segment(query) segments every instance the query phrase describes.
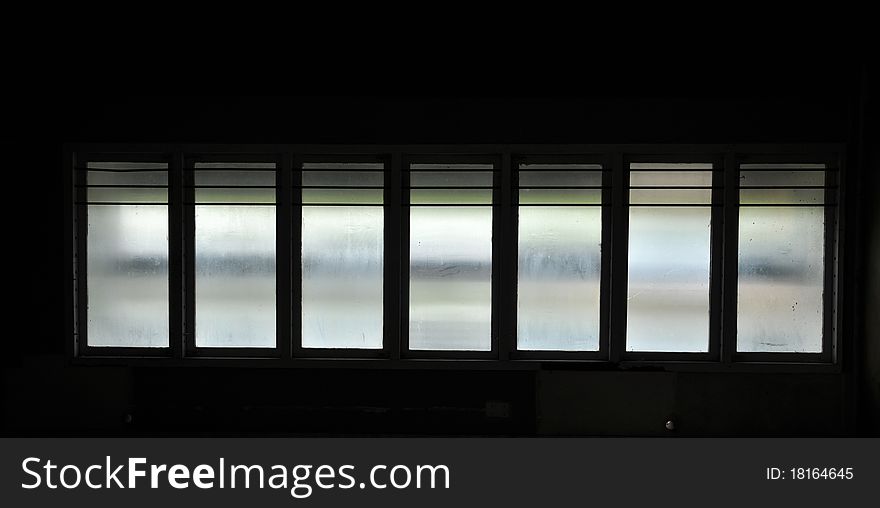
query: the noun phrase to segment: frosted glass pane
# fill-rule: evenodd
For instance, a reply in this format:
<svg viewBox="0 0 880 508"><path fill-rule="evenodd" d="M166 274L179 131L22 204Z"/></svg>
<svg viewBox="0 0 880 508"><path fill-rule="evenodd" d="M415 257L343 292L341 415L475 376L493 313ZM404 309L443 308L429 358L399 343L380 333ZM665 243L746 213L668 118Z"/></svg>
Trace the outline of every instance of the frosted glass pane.
<svg viewBox="0 0 880 508"><path fill-rule="evenodd" d="M305 204L382 204L384 199L383 189L345 188L330 189L314 188L304 188L302 191L302 202Z"/></svg>
<svg viewBox="0 0 880 508"><path fill-rule="evenodd" d="M594 204L596 205L601 204L601 189L521 189L519 192L519 204Z"/></svg>
<svg viewBox="0 0 880 508"><path fill-rule="evenodd" d="M467 171L444 171L422 172L414 171L410 173L410 183L411 187L428 186L491 187L493 184L493 173L490 171L481 172Z"/></svg>
<svg viewBox="0 0 880 508"><path fill-rule="evenodd" d="M275 269L276 227L274 206L195 206L195 266L196 270L195 291L196 308L195 340L197 347L275 347Z"/></svg>
<svg viewBox="0 0 880 508"><path fill-rule="evenodd" d="M630 209L628 263L627 351L702 352L708 351L709 337L709 295L710 229L711 215L709 207L635 207Z"/></svg>
<svg viewBox="0 0 880 508"><path fill-rule="evenodd" d="M231 204L238 203L244 204L253 203L265 203L270 204L275 203L276 197L276 190L273 188L268 189L258 188L239 188L232 187L228 188L195 188L195 199L197 203L227 203Z"/></svg>
<svg viewBox="0 0 880 508"><path fill-rule="evenodd" d="M409 334L410 350L491 350L492 208L487 206L459 207L426 207L410 208L410 271Z"/></svg>
<svg viewBox="0 0 880 508"><path fill-rule="evenodd" d="M740 204L823 204L825 200L825 189L815 189L779 188L777 189L744 189L740 190Z"/></svg>
<svg viewBox="0 0 880 508"><path fill-rule="evenodd" d="M88 346L145 347L165 347L169 346L168 307L168 225L167 205L140 205L128 206L99 205L88 207L87 256L87 289L88 295L87 328Z"/></svg>
<svg viewBox="0 0 880 508"><path fill-rule="evenodd" d="M599 309L601 226L601 209L597 207L549 207L522 207L519 211L518 272L518 307L517 344L519 350L544 350L597 351L599 346Z"/></svg>
<svg viewBox="0 0 880 508"><path fill-rule="evenodd" d="M88 171L87 176L87 185L117 185L140 186L166 186L168 182L167 176L169 172L161 171Z"/></svg>
<svg viewBox="0 0 880 508"><path fill-rule="evenodd" d="M167 203L167 197L168 193L167 188L135 187L123 188L109 188L93 187L87 189L87 198L89 203L130 203L134 204L139 203Z"/></svg>
<svg viewBox="0 0 880 508"><path fill-rule="evenodd" d="M594 186L598 187L602 185L602 175L601 171L521 171L519 173L519 186L524 187L544 186L545 187L571 187Z"/></svg>
<svg viewBox="0 0 880 508"><path fill-rule="evenodd" d="M742 207L740 211L739 229L737 335L737 350L741 352L822 352L822 305L824 262L824 209L820 207Z"/></svg>
<svg viewBox="0 0 880 508"><path fill-rule="evenodd" d="M302 208L302 346L308 348L381 348L383 343L383 207L348 207L323 206Z"/></svg>
<svg viewBox="0 0 880 508"><path fill-rule="evenodd" d="M329 186L352 187L382 187L384 179L382 171L302 171L302 186Z"/></svg>
<svg viewBox="0 0 880 508"><path fill-rule="evenodd" d="M630 187L653 186L684 187L710 187L712 184L712 171L630 171Z"/></svg>
<svg viewBox="0 0 880 508"><path fill-rule="evenodd" d="M630 189L630 204L636 205L645 204L711 204L711 189Z"/></svg>
<svg viewBox="0 0 880 508"><path fill-rule="evenodd" d="M275 171L237 170L228 170L200 170L194 171L194 185L217 186L275 186Z"/></svg>
<svg viewBox="0 0 880 508"><path fill-rule="evenodd" d="M785 187L812 186L825 186L825 171L740 171L740 184L742 187L757 186L781 186Z"/></svg>
<svg viewBox="0 0 880 508"><path fill-rule="evenodd" d="M419 189L417 190L411 190L410 199L411 204L492 204L493 192L491 189Z"/></svg>

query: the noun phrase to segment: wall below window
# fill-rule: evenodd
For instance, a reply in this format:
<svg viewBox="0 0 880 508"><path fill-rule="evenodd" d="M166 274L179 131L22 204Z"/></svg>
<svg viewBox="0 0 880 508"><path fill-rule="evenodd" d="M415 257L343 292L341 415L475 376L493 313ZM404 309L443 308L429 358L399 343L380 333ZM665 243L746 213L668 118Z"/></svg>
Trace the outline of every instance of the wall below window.
<svg viewBox="0 0 880 508"><path fill-rule="evenodd" d="M313 434L452 435L740 436L845 436L842 401L842 377L830 374L781 374L541 371L379 370L314 369L292 370L283 369L64 367L62 358L43 357L31 359L35 364L6 372L7 430L13 433L100 433L148 435L159 434L309 435ZM664 426L671 419L677 428L671 433Z"/></svg>

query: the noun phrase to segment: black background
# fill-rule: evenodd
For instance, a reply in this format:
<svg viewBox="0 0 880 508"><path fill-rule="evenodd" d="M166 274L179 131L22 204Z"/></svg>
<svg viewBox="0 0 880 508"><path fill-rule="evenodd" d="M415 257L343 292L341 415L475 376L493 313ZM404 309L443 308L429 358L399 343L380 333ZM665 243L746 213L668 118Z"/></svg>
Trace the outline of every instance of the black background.
<svg viewBox="0 0 880 508"><path fill-rule="evenodd" d="M671 417L679 423L675 435L762 436L878 435L880 427L880 324L876 315L880 305L880 243L876 69L857 59L793 59L782 56L759 61L697 62L674 58L632 66L599 64L595 72L559 72L553 61L537 70L508 68L500 85L472 71L464 81L447 65L442 71L385 80L380 72L345 74L336 80L293 72L274 93L297 92L305 95L261 95L260 79L271 81L276 74L257 68L244 96L224 88L224 95L145 95L127 92L129 85L156 75L98 73L66 66L42 75L42 87L5 95L10 140L4 184L14 199L7 208L8 295L4 356L4 435L514 435L670 435L663 423ZM61 149L63 142L396 143L728 143L846 142L856 214L849 235L857 255L845 274L858 290L846 305L850 358L841 374L620 372L546 368L540 371L295 369L73 366L65 356L63 309L63 223ZM183 75L172 81L165 75L161 92L213 91L209 85L195 86ZM486 415L486 402L509 403L510 415L500 418ZM224 73L207 69L221 83Z"/></svg>

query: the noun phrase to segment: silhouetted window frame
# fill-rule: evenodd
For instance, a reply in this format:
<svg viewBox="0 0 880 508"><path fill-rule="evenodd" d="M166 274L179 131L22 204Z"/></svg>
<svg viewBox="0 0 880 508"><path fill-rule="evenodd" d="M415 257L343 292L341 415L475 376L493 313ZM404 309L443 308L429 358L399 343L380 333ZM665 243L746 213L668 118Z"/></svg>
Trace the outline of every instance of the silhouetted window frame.
<svg viewBox="0 0 880 508"><path fill-rule="evenodd" d="M252 366L394 368L538 369L547 364L600 369L658 368L668 370L822 371L840 372L842 279L838 265L843 253L843 145L838 143L709 145L675 144L535 145L326 145L77 143L64 145L67 274L66 285L69 358L76 362L90 364L202 365L218 363ZM826 195L826 265L822 353L736 353L737 230L739 209L739 164L745 162L825 162L830 183ZM627 268L628 164L632 162L709 162L713 163L710 305L710 340L708 353L657 353L627 352L625 341ZM602 241L599 351L520 351L516 348L518 164L523 161L576 161L602 164ZM492 350L485 352L449 351L411 351L408 347L408 321L409 163L452 161L489 161L493 162L492 317ZM371 350L341 349L305 349L300 345L301 315L296 303L300 298L301 174L303 161L378 161L385 163L384 206L384 257L383 348ZM193 295L192 164L196 161L276 161L277 273L276 348L195 348L193 330ZM86 315L85 262L87 207L84 203L85 163L95 161L163 160L169 163L169 348L125 348L88 346L84 331Z"/></svg>

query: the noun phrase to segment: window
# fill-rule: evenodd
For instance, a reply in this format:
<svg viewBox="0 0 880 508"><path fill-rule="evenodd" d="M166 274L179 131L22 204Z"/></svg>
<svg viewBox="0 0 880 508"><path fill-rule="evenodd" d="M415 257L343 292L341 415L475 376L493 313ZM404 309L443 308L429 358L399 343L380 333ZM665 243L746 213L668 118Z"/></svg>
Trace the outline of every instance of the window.
<svg viewBox="0 0 880 508"><path fill-rule="evenodd" d="M411 188L409 196L409 349L416 350L490 351L492 347L492 254L494 165L490 164L453 164L415 163L410 165L409 182Z"/></svg>
<svg viewBox="0 0 880 508"><path fill-rule="evenodd" d="M302 348L338 348L381 349L383 344L384 211L383 207L384 163L347 163L305 162L302 168L302 244L301 249L302 303Z"/></svg>
<svg viewBox="0 0 880 508"><path fill-rule="evenodd" d="M602 166L598 164L556 163L520 163L518 175L517 326L517 349L537 351L598 351L600 347L600 284L602 272Z"/></svg>
<svg viewBox="0 0 880 508"><path fill-rule="evenodd" d="M832 202L825 164L779 163L744 163L739 166L739 213L737 301L737 353L822 353L825 333L825 298L827 227Z"/></svg>
<svg viewBox="0 0 880 508"><path fill-rule="evenodd" d="M74 356L165 361L259 359L266 365L352 361L351 365L437 365L446 360L472 360L480 368L541 368L542 362L579 361L617 368L772 369L783 363L787 368L836 369L838 299L845 282L837 277L839 251L843 249L838 182L843 171L840 145L775 146L507 145L500 146L78 145L69 147L72 348Z"/></svg>
<svg viewBox="0 0 880 508"><path fill-rule="evenodd" d="M195 291L195 347L200 348L275 348L276 259L275 162L195 162L193 173L195 205L194 209Z"/></svg>
<svg viewBox="0 0 880 508"><path fill-rule="evenodd" d="M629 165L629 222L626 351L669 352L708 352L710 343L710 255L712 224L712 163L672 163L634 162Z"/></svg>
<svg viewBox="0 0 880 508"><path fill-rule="evenodd" d="M89 347L168 347L169 341L168 211L168 163L164 162L89 161L78 172L78 181L85 179L86 185L79 194L86 209L87 322L86 341Z"/></svg>

